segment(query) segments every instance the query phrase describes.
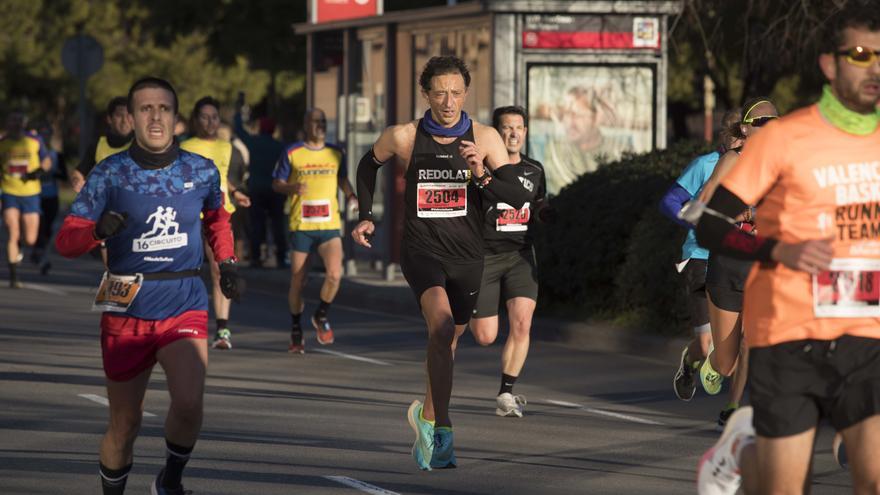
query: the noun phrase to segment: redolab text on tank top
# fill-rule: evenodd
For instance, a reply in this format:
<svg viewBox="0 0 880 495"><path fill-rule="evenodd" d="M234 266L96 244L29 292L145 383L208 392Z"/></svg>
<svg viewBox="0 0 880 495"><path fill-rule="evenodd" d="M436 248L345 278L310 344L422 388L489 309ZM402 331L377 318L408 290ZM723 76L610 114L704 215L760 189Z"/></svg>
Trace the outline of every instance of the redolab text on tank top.
<svg viewBox="0 0 880 495"><path fill-rule="evenodd" d="M462 140L474 141L472 124L464 134L448 144L439 143L424 129L420 120L418 126L410 164L406 172L404 248L446 261L479 260L483 255L482 225L483 217L479 192L471 179L471 171L458 151Z"/></svg>

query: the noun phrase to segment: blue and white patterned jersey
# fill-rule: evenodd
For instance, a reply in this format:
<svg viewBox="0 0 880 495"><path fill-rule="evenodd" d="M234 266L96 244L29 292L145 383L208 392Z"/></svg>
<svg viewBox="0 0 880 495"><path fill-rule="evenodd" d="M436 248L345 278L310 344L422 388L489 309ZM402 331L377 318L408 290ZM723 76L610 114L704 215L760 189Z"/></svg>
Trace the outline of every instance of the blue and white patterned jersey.
<svg viewBox="0 0 880 495"><path fill-rule="evenodd" d="M158 169L147 169L140 166L131 158L129 151L120 152L104 160L95 167L71 207L71 214L96 223L105 210L128 214L126 227L118 234L106 240L110 273L126 275L138 273L175 272L197 269L202 265L203 251L201 211L221 208L223 199L217 167L209 160L196 154L180 150L178 157L170 166ZM170 280L147 280L125 314L136 318L154 320L169 318L190 310L207 310L207 294L203 283L197 276Z"/></svg>

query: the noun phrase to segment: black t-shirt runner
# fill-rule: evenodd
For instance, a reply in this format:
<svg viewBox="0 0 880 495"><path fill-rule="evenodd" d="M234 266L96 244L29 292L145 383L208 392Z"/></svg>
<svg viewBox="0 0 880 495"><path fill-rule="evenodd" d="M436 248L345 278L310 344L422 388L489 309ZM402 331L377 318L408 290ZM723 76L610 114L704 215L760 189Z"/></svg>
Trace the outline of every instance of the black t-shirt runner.
<svg viewBox="0 0 880 495"><path fill-rule="evenodd" d="M519 181L530 194L529 201L519 210L515 209L487 190L482 190L484 211L484 241L486 253L495 254L517 251L531 246L532 240L529 234L529 225L535 212L535 203L544 199L546 195L546 180L542 164L522 154L522 159L519 163L506 166L515 167Z"/></svg>
<svg viewBox="0 0 880 495"><path fill-rule="evenodd" d="M462 140L474 141L472 122L465 134L449 144L440 144L421 126L423 121L419 120L412 156L406 173L405 206L404 247L443 261L468 261L481 260L483 256L482 224L483 218L479 190L471 180L471 173L464 158L459 154L459 147Z"/></svg>

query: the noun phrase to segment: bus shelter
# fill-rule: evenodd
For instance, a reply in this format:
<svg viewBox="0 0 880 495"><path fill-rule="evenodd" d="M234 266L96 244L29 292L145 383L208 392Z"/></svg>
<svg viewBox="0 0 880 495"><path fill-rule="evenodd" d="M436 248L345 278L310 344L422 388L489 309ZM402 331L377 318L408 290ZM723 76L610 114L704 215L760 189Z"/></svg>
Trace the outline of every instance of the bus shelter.
<svg viewBox="0 0 880 495"><path fill-rule="evenodd" d="M682 11L680 0L635 1L484 0L448 6L406 10L352 19L295 24L295 33L307 36L307 105L325 110L328 121L328 140L340 143L347 150L349 173L353 178L358 161L387 126L420 118L427 107L418 87L418 75L429 58L436 55L456 55L466 62L473 77L464 109L476 120L489 125L494 107L519 104L529 110L530 120L526 153L545 165L549 193L556 193L579 176L628 152L640 153L666 146L667 28L669 17ZM372 251L346 245L349 256L381 262L390 276L399 257L399 243L402 233L404 178L401 163L382 168L374 206L377 228ZM356 221L356 214L347 211L348 222Z"/></svg>

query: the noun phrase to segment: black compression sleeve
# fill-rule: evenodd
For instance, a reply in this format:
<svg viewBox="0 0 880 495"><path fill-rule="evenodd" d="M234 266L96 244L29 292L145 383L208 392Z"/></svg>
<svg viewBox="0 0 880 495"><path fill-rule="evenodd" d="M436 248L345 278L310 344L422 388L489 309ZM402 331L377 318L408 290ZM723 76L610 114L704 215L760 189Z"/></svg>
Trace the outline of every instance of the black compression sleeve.
<svg viewBox="0 0 880 495"><path fill-rule="evenodd" d="M772 261L771 252L777 241L771 238L751 235L741 230L728 220L704 211L695 230L698 243L710 251L737 259L763 261ZM723 186L719 186L707 205L707 209L713 210L730 218L734 218L748 206L738 197Z"/></svg>
<svg viewBox="0 0 880 495"><path fill-rule="evenodd" d="M361 159L357 167L356 182L359 212L359 220L362 221L366 220L373 221L372 209L373 203L373 195L375 191L377 174L378 170L383 164L377 161L371 148Z"/></svg>
<svg viewBox="0 0 880 495"><path fill-rule="evenodd" d="M487 184L485 188L502 200L514 208L519 209L527 202L531 199L531 192L525 188L524 184L520 180L515 166L502 166L494 171L494 179Z"/></svg>

